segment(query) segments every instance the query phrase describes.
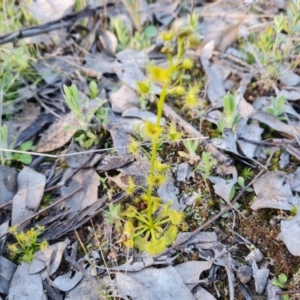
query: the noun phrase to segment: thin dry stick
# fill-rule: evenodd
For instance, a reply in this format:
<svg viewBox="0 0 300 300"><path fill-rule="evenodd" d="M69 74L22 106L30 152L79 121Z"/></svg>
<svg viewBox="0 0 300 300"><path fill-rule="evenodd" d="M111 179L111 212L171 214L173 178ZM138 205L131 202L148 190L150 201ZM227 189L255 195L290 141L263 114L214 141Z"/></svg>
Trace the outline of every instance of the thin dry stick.
<svg viewBox="0 0 300 300"><path fill-rule="evenodd" d="M82 189L82 187L78 188L68 195L57 201L53 203L47 207L39 211L15 226L18 227L27 222L36 217L42 213L53 207L58 204L62 202L68 198L72 196L76 193ZM0 236L0 240L9 233L8 230L7 232L3 234Z"/></svg>
<svg viewBox="0 0 300 300"><path fill-rule="evenodd" d="M221 216L228 211L231 210L231 206L227 206L224 208L210 219L192 232L190 236L179 241L174 243L173 245L161 253L155 256L154 259L156 259L164 255L171 250L173 250L180 246L182 244L188 241L191 237L199 232L211 224L215 221ZM236 197L232 200L231 205L238 201L245 191L265 172L265 169L262 169L248 185L244 188L240 190ZM268 166L275 152L276 151L273 151L267 161L266 166Z"/></svg>
<svg viewBox="0 0 300 300"><path fill-rule="evenodd" d="M300 294L300 290L299 289L297 290L282 291L280 291L276 292L276 295L281 295L296 294Z"/></svg>

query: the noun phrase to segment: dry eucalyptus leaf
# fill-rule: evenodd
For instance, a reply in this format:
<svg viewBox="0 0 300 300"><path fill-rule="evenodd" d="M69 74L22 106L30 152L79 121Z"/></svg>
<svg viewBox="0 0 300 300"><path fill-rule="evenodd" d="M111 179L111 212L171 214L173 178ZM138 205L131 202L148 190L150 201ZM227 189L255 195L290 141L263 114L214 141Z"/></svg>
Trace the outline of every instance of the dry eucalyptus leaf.
<svg viewBox="0 0 300 300"><path fill-rule="evenodd" d="M2 205L12 200L15 195L17 191L17 173L14 169L4 166L0 166L0 205Z"/></svg>
<svg viewBox="0 0 300 300"><path fill-rule="evenodd" d="M197 300L216 300L216 298L211 294L203 288L201 286L197 286L199 287L196 287L196 291L193 292L194 296L194 299Z"/></svg>
<svg viewBox="0 0 300 300"><path fill-rule="evenodd" d="M82 279L83 278L83 274L79 271L75 271L75 274L71 274L73 273L73 271L69 271L69 272L63 275L56 277L53 283L55 287L62 291L67 292L74 288Z"/></svg>
<svg viewBox="0 0 300 300"><path fill-rule="evenodd" d="M98 53L94 55L88 54L85 57L86 64L83 66L86 68L93 70L98 73L104 74L105 73L114 74L115 72L115 68L121 68L122 64L119 63L115 58L111 57L108 56L103 53Z"/></svg>
<svg viewBox="0 0 300 300"><path fill-rule="evenodd" d="M255 210L263 208L271 208L289 210L292 208L293 204L292 202L293 194L291 187L291 178L287 176L286 172L278 171L274 172L269 172L261 177L253 183L254 190L258 198L252 203L251 208Z"/></svg>
<svg viewBox="0 0 300 300"><path fill-rule="evenodd" d="M171 175L171 174L166 175L168 176L166 182L158 188L157 193L158 195L161 199L163 203L168 203L170 200L172 203L172 207L177 210L181 211L184 210L185 206L184 204L179 203L177 195L178 195L179 191L179 189L174 185L174 181L172 176Z"/></svg>
<svg viewBox="0 0 300 300"><path fill-rule="evenodd" d="M115 170L124 166L135 161L135 157L132 155L131 154L121 155L115 156L117 155L110 155L108 154L103 157L97 167L97 171L104 171Z"/></svg>
<svg viewBox="0 0 300 300"><path fill-rule="evenodd" d="M43 280L54 274L60 266L64 250L68 246L69 242L68 240L65 241L56 243L47 247L47 250L48 248L50 253L53 249L53 255L49 256L45 255L45 260L43 261L43 255L39 256L38 257L44 262L46 266L46 268L42 270L39 274L40 274ZM39 253L43 252L44 251L39 251Z"/></svg>
<svg viewBox="0 0 300 300"><path fill-rule="evenodd" d="M183 279L178 271L172 266L167 266L169 267L159 269L149 268L144 269L138 272L131 272L126 275L120 272L116 274L116 286L120 294L130 296L134 300L147 299L151 300L158 299L170 300L177 299L181 299L190 300L194 299L192 295L189 290L184 283Z"/></svg>
<svg viewBox="0 0 300 300"><path fill-rule="evenodd" d="M153 113L149 111L143 110L137 107L131 107L127 109L122 113L122 117L133 118L137 118L141 119L145 121L149 121L150 122L156 124L157 118L157 116ZM162 116L160 123L161 126L164 126L166 123L165 117L164 119Z"/></svg>
<svg viewBox="0 0 300 300"><path fill-rule="evenodd" d="M254 158L255 152L257 148L257 144L251 143L240 139L242 138L253 141L261 141L261 134L263 133L263 129L259 127L259 123L255 120L253 120L249 125L248 122L243 118L242 117L239 121L237 128L237 143L239 146L243 154L244 155L249 158L252 159Z"/></svg>
<svg viewBox="0 0 300 300"><path fill-rule="evenodd" d="M93 153L82 153L82 154L67 156L65 158L67 163L69 167L74 169L79 168L87 162L92 154ZM70 146L66 154L77 153L85 151L87 150L82 148L78 145L78 144L73 141ZM95 154L92 160L86 165L85 164L85 168L89 168L93 166L102 158L103 154ZM93 150L93 148L90 149Z"/></svg>
<svg viewBox="0 0 300 300"><path fill-rule="evenodd" d="M144 68L146 65L147 60L147 56L145 53L145 52L128 48L121 51L116 54L117 59L123 63L132 64L136 65L140 68Z"/></svg>
<svg viewBox="0 0 300 300"><path fill-rule="evenodd" d="M17 114L13 116L10 116L8 121L4 122L3 123L7 126L8 132L8 145L10 145L18 137L20 133L28 127L33 122L37 119L40 114L41 110L41 107L29 102L26 102L22 111L22 112Z"/></svg>
<svg viewBox="0 0 300 300"><path fill-rule="evenodd" d="M46 300L47 298L44 292L42 283L42 279L40 274L30 274L29 271L30 267L28 263L21 262L16 271L14 275L10 285L8 299L11 300L19 299L26 300Z"/></svg>
<svg viewBox="0 0 300 300"><path fill-rule="evenodd" d="M66 208L70 207L72 210L68 216L71 217L75 215L80 211L93 204L98 200L98 186L100 185L100 181L98 175L94 169L83 169L76 174L76 175L71 178L67 185L61 187L60 192L61 190L61 196L64 197L68 195L78 188L83 188L72 196L67 198L65 202L65 206ZM74 171L74 170L70 168L65 171L62 180L63 180L69 177Z"/></svg>
<svg viewBox="0 0 300 300"><path fill-rule="evenodd" d="M260 111L251 115L251 118L255 119L267 125L273 129L279 132L283 135L289 138L294 138L294 137L299 135L300 133L300 129L299 127L291 126L281 121L276 117L272 115L262 111Z"/></svg>
<svg viewBox="0 0 300 300"><path fill-rule="evenodd" d="M100 282L99 285L99 289L96 289L92 282L86 278L84 278L77 286L68 293L65 299L68 300L93 300L106 299L101 297L102 294L103 296L103 290L100 285Z"/></svg>
<svg viewBox="0 0 300 300"><path fill-rule="evenodd" d="M120 89L114 92L110 93L109 100L112 106L112 108L113 112L118 113L122 113L127 109L133 107L139 107L139 104L137 95L135 91L130 87L124 84L123 84Z"/></svg>
<svg viewBox="0 0 300 300"><path fill-rule="evenodd" d="M118 43L118 40L115 34L108 30L106 30L100 32L99 39L101 43L102 48L104 53L112 57L113 57L116 52L117 47Z"/></svg>
<svg viewBox="0 0 300 300"><path fill-rule="evenodd" d="M295 73L286 66L282 65L281 67L280 65L280 71L281 75L279 78L279 79L284 85L291 86L295 86L299 84L300 82L300 77L299 75Z"/></svg>
<svg viewBox="0 0 300 300"><path fill-rule="evenodd" d="M26 3L26 10L33 15L35 20L40 24L41 24L57 20L68 14L72 12L72 8L75 3L75 0L59 1L61 0L32 0L30 1L25 1L22 3ZM32 36L25 39L25 42L29 43L33 43L40 44L38 43L51 44L54 42L59 43L59 41L63 40L67 34L65 28L60 30L53 31L46 33L48 34L36 35Z"/></svg>
<svg viewBox="0 0 300 300"><path fill-rule="evenodd" d="M276 95L279 96L283 96L288 100L292 101L296 101L300 99L300 92L297 90L287 90L283 89L278 92L276 90Z"/></svg>
<svg viewBox="0 0 300 300"><path fill-rule="evenodd" d="M282 299L281 295L277 295L277 292L279 292L282 290L278 287L273 285L271 280L268 280L266 291L267 293L267 300L282 300Z"/></svg>
<svg viewBox="0 0 300 300"><path fill-rule="evenodd" d="M192 290L195 286L199 284L199 279L202 272L210 269L212 265L212 261L189 261L184 263L177 265L174 267L179 273L182 276L183 280L189 289Z"/></svg>
<svg viewBox="0 0 300 300"><path fill-rule="evenodd" d="M65 56L52 57L48 59L43 59L34 64L34 68L41 76L45 81L49 85L54 83L59 80L62 76L66 77L72 73L74 72L74 67L80 65L80 63L79 59L74 56L67 55Z"/></svg>
<svg viewBox="0 0 300 300"><path fill-rule="evenodd" d="M7 234L5 233L7 233L9 228L9 224L10 220L8 219L7 221L3 222L0 226L0 236L2 236L2 238L0 240L0 256L3 252L4 246L7 238Z"/></svg>
<svg viewBox="0 0 300 300"><path fill-rule="evenodd" d="M127 138L123 123L118 121L120 120L118 118L115 113L111 110L109 110L109 124L107 125L107 129L110 133L113 140L113 145L116 149L119 155L123 155L127 154L128 139Z"/></svg>
<svg viewBox="0 0 300 300"><path fill-rule="evenodd" d="M22 222L31 216L38 211L42 197L43 197L46 180L45 176L33 170L28 167L24 167L18 175L17 182L18 180L18 190L17 194L13 197L12 212L12 227ZM20 231L31 221L29 221L19 226Z"/></svg>
<svg viewBox="0 0 300 300"><path fill-rule="evenodd" d="M299 237L300 235L300 214L298 213L294 218L287 220L282 220L281 223L281 237L286 246L291 254L296 256L300 256L300 241Z"/></svg>
<svg viewBox="0 0 300 300"><path fill-rule="evenodd" d="M75 133L77 129L78 123L75 118L71 111L60 119L56 120L46 131L41 138L37 146L36 152L49 152L59 148L63 146L68 142L69 142Z"/></svg>
<svg viewBox="0 0 300 300"><path fill-rule="evenodd" d="M227 202L231 201L230 200L230 196L232 188L236 183L237 181L237 172L235 167L233 166L225 167L224 165L224 173L220 176L209 176L209 180L214 184L214 190L217 195L218 195ZM225 176L229 176L232 178L228 179L224 179L223 177Z"/></svg>
<svg viewBox="0 0 300 300"><path fill-rule="evenodd" d="M210 31L208 35L205 38L200 47L205 47L206 44L212 41L214 41L214 49L223 52L232 44L235 42L238 37L239 29L240 26L243 21L242 19L238 24L228 25L222 26L224 27L220 30L216 31Z"/></svg>
<svg viewBox="0 0 300 300"><path fill-rule="evenodd" d="M3 294L8 294L11 281L15 272L17 268L17 266L3 256L0 256L0 293Z"/></svg>
<svg viewBox="0 0 300 300"><path fill-rule="evenodd" d="M224 81L223 79L218 72L215 72L211 66L210 59L212 55L214 47L214 41L211 41L204 46L202 51L200 57L201 62L207 76L208 82L208 97L213 107L213 108L217 108L222 107L223 103L222 104L222 99L226 92L224 85Z"/></svg>
<svg viewBox="0 0 300 300"><path fill-rule="evenodd" d="M267 284L270 271L269 269L265 268L258 269L258 267L255 261L253 261L252 264L253 275L255 282L255 288L256 292L260 295L264 292L265 289Z"/></svg>

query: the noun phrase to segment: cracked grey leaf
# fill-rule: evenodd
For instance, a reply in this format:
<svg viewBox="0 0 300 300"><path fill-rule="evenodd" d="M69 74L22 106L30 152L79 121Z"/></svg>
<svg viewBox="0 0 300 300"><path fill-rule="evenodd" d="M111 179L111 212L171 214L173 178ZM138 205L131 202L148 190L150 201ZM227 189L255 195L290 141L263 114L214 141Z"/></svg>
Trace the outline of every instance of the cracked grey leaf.
<svg viewBox="0 0 300 300"><path fill-rule="evenodd" d="M132 88L127 85L123 84L120 88L119 90L110 93L109 98L110 104L111 102L113 112L118 113L122 113L126 110L132 107L134 107L138 108L139 106L138 97L136 93Z"/></svg>
<svg viewBox="0 0 300 300"><path fill-rule="evenodd" d="M279 78L279 79L284 85L291 86L295 86L299 84L300 82L300 76L295 73L286 66L282 65L281 67L280 65L280 71L281 75Z"/></svg>
<svg viewBox="0 0 300 300"><path fill-rule="evenodd" d="M2 205L12 200L15 195L17 192L17 173L14 169L4 166L0 166L0 192L1 190L0 197L0 205Z"/></svg>
<svg viewBox="0 0 300 300"><path fill-rule="evenodd" d="M146 65L147 60L148 58L145 52L127 48L122 51L118 52L115 56L117 57L117 59L123 63L132 64L136 65L140 68L144 68Z"/></svg>
<svg viewBox="0 0 300 300"><path fill-rule="evenodd" d="M99 289L98 291L89 279L84 278L77 286L68 293L65 299L68 300L92 300L107 299L107 297L103 297L105 296L105 290L101 289L100 284L99 285Z"/></svg>
<svg viewBox="0 0 300 300"><path fill-rule="evenodd" d="M203 288L201 286L197 286L199 287L196 287L196 289L193 293L194 295L194 299L197 300L216 300L216 298L211 294Z"/></svg>
<svg viewBox="0 0 300 300"><path fill-rule="evenodd" d="M8 232L9 224L10 220L8 219L7 221L3 222L0 226L0 236L2 236L2 238L0 240L0 256L3 252L4 246L7 238L7 234L6 233Z"/></svg>
<svg viewBox="0 0 300 300"><path fill-rule="evenodd" d="M163 202L164 203L168 203L166 202L172 201L172 207L177 210L183 210L185 207L185 205L179 203L177 195L178 195L179 191L179 189L174 185L174 181L173 178L170 173L168 173L166 182L158 188L157 193Z"/></svg>
<svg viewBox="0 0 300 300"><path fill-rule="evenodd" d="M279 166L282 170L283 169L288 166L288 165L290 161L290 153L285 150L284 150L280 156Z"/></svg>
<svg viewBox="0 0 300 300"><path fill-rule="evenodd" d="M8 294L11 281L15 272L17 268L17 266L4 257L2 256L0 256L0 293L4 294Z"/></svg>
<svg viewBox="0 0 300 300"><path fill-rule="evenodd" d="M65 158L67 163L69 167L74 169L79 168L86 163L86 162L92 154L93 153L82 153L82 154L67 156ZM72 142L67 152L67 154L82 152L86 150L86 149L81 148L78 144L73 141ZM104 154L95 154L93 158L84 168L89 168L93 166L100 160L103 155ZM90 148L91 151L94 148Z"/></svg>
<svg viewBox="0 0 300 300"><path fill-rule="evenodd" d="M148 121L155 124L157 119L156 115L149 111L142 110L137 107L132 107L127 109L122 113L122 117L133 118L137 118L141 119L145 121ZM160 124L161 126L165 126L166 122L165 118L161 118Z"/></svg>
<svg viewBox="0 0 300 300"><path fill-rule="evenodd" d="M299 240L300 232L300 214L298 213L294 218L287 220L282 220L281 223L281 237L286 246L291 254L296 256L300 256L300 238Z"/></svg>
<svg viewBox="0 0 300 300"><path fill-rule="evenodd" d="M67 186L65 185L60 188L61 194L63 198L68 195L75 190L79 188L83 188L72 196L67 198L65 202L65 206L66 208L70 207L72 209L68 216L71 217L75 215L80 211L93 204L98 200L98 186L100 185L100 181L97 174L95 170L90 168L91 169L82 169L72 177ZM70 176L74 171L73 169L69 168L65 171L62 180L64 180Z"/></svg>
<svg viewBox="0 0 300 300"><path fill-rule="evenodd" d="M270 172L262 176L253 184L254 190L258 198L252 203L251 208L255 210L263 208L271 208L289 210L293 207L293 193L291 187L292 177L281 171L277 171L275 172Z"/></svg>
<svg viewBox="0 0 300 300"><path fill-rule="evenodd" d="M278 287L273 285L271 280L268 280L267 287L266 292L267 290L267 300L280 300L282 299L281 296L276 294L278 292L282 290Z"/></svg>
<svg viewBox="0 0 300 300"><path fill-rule="evenodd" d="M36 253L32 262L30 266L30 274L36 274L36 272L38 272L43 280L54 274L60 265L63 253L65 249L68 245L68 241L62 241L64 242L59 242L55 244L48 246L45 250L41 250Z"/></svg>
<svg viewBox="0 0 300 300"><path fill-rule="evenodd" d="M40 205L41 200L43 196L46 181L46 177L44 175L33 170L28 167L24 167L18 175L17 179L18 183L18 193L14 196L13 200L12 209L12 227L20 223L36 213ZM20 226L19 229L21 230L31 221L28 221Z"/></svg>
<svg viewBox="0 0 300 300"><path fill-rule="evenodd" d="M248 124L246 120L242 117L239 121L237 128L237 142L243 154L247 157L251 159L254 157L257 146L256 144L247 142L242 140L238 139L241 138L247 139L253 141L261 141L261 134L263 133L263 129L259 127L259 123L257 121L253 120L251 124Z"/></svg>
<svg viewBox="0 0 300 300"><path fill-rule="evenodd" d="M251 115L251 118L255 119L267 125L273 129L279 132L283 135L289 138L294 138L294 137L299 135L300 133L300 128L295 126L292 126L281 121L276 117L263 111L259 111Z"/></svg>
<svg viewBox="0 0 300 300"><path fill-rule="evenodd" d="M204 46L200 57L203 68L208 78L208 97L211 103L213 108L218 108L223 106L222 99L225 94L226 94L226 90L225 90L223 78L219 76L218 72L215 72L212 68L210 61L214 47L215 44L213 40L209 42Z"/></svg>
<svg viewBox="0 0 300 300"><path fill-rule="evenodd" d="M177 180L178 181L184 181L189 179L191 174L191 168L188 163L180 163L177 168L177 174L176 172Z"/></svg>
<svg viewBox="0 0 300 300"><path fill-rule="evenodd" d="M42 284L42 279L40 274L30 274L29 271L30 267L28 263L22 262L18 267L13 277L9 290L8 300L22 299L23 300L46 300L47 298L44 292Z"/></svg>
<svg viewBox="0 0 300 300"><path fill-rule="evenodd" d="M120 294L130 296L134 300L147 299L151 300L158 299L170 300L177 299L192 300L193 297L189 290L186 286L179 272L172 266L167 266L169 267L159 269L149 268L144 269L138 272L127 272L127 276L121 272L116 274L116 286Z"/></svg>
<svg viewBox="0 0 300 300"><path fill-rule="evenodd" d="M83 274L79 271L75 271L75 274L71 274L74 272L70 271L69 272L63 275L56 277L53 283L55 287L62 291L67 292L74 288L82 279L83 278Z"/></svg>
<svg viewBox="0 0 300 300"><path fill-rule="evenodd" d="M230 200L230 196L232 188L237 182L237 172L235 167L231 166L227 167L223 165L223 172L221 172L221 177L214 176L210 176L208 177L210 181L214 184L214 190L217 195L218 195L227 202L231 201ZM225 176L231 176L231 178L230 179L222 178Z"/></svg>
<svg viewBox="0 0 300 300"><path fill-rule="evenodd" d="M211 261L189 261L184 263L177 265L174 267L179 273L182 277L184 282L190 290L191 291L195 286L199 284L199 279L202 272L211 268L213 262Z"/></svg>
<svg viewBox="0 0 300 300"><path fill-rule="evenodd" d="M253 261L252 264L253 275L255 282L255 289L258 294L261 295L264 291L266 287L268 280L268 278L270 271L269 269L265 268L258 269L258 267L255 261Z"/></svg>

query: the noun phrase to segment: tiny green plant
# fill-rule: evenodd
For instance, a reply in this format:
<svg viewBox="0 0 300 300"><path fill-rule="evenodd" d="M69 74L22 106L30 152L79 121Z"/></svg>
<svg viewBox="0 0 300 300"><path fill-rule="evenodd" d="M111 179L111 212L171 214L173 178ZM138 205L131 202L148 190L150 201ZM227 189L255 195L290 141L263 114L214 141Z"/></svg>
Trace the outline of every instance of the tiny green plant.
<svg viewBox="0 0 300 300"><path fill-rule="evenodd" d="M278 287L282 289L284 288L287 282L287 278L286 274L282 273L277 276L279 277L275 277L272 281L272 283L273 285ZM282 295L282 299L285 300L289 300L289 296L287 295Z"/></svg>
<svg viewBox="0 0 300 300"><path fill-rule="evenodd" d="M115 205L111 203L110 203L107 211L103 212L103 214L105 221L109 224L113 224L115 225L117 230L119 231L122 226L121 219L121 205L119 204Z"/></svg>
<svg viewBox="0 0 300 300"><path fill-rule="evenodd" d="M217 164L217 160L215 160L209 152L203 151L201 155L201 162L197 167L197 169L201 171L205 179L209 179L208 178L211 173L213 169L216 165Z"/></svg>
<svg viewBox="0 0 300 300"><path fill-rule="evenodd" d="M115 31L117 38L119 42L118 46L117 51L123 50L129 46L137 50L140 50L149 47L151 44L151 38L155 36L156 36L157 32L156 27L152 25L147 26L143 31L139 32L139 31L135 32L133 36L130 33L129 27L119 18L115 18L111 20L111 24Z"/></svg>
<svg viewBox="0 0 300 300"><path fill-rule="evenodd" d="M286 60L299 45L299 41L294 40L295 33L299 32L300 24L300 0L293 0L289 2L286 15L280 14L274 17L274 21L272 25L268 27L259 34L258 38L254 35L250 38L246 47L246 52L251 48L250 54L255 56L254 60L259 60L262 67L261 79L266 81L265 87L267 86L270 78L273 80L288 72L296 67L297 62L292 60L290 63L286 63L283 65L284 60Z"/></svg>
<svg viewBox="0 0 300 300"><path fill-rule="evenodd" d="M78 123L78 131L75 136L75 141L79 143L82 148L88 148L98 143L99 141L97 129L92 123L92 121L96 120L96 125L104 125L107 121L108 113L108 109L102 106L107 100L102 100L97 98L99 91L97 84L92 80L89 85L89 92L92 99L99 101L99 105L93 107L89 110L89 104L81 100L79 92L75 84L73 84L69 87L65 86L63 87L65 100L67 104L71 110L76 119Z"/></svg>
<svg viewBox="0 0 300 300"><path fill-rule="evenodd" d="M25 232L21 231L20 233L17 229L17 227L13 227L9 228L9 232L15 237L16 243L7 245L8 250L10 257L19 261L19 262L24 261L30 263L33 258L35 253L40 250L44 250L48 245L46 240L39 242L38 237L44 232L44 227L40 226L35 227L37 228L32 228Z"/></svg>
<svg viewBox="0 0 300 300"><path fill-rule="evenodd" d="M229 93L223 97L223 106L224 108L223 113L220 113L220 119L218 123L217 122L217 126L220 132L223 132L225 128L227 128L231 129L235 132L237 124L240 118L240 116L238 113L237 108L236 97Z"/></svg>
<svg viewBox="0 0 300 300"><path fill-rule="evenodd" d="M13 141L9 146L7 141L8 139L8 134L7 127L6 125L2 125L0 129L0 146L1 148L10 149L15 149L20 150L25 152L34 150L34 147L31 140L23 143L18 147L14 147L15 142ZM22 163L25 164L30 164L32 161L32 157L30 154L24 153L19 153L1 152L0 160L2 164L11 165L12 161L17 161Z"/></svg>
<svg viewBox="0 0 300 300"><path fill-rule="evenodd" d="M270 98L271 102L271 106L266 108L266 111L272 115L276 117L280 117L281 120L285 120L285 117L282 115L286 112L287 108L285 107L286 101L286 100L285 96L281 96L273 97L271 96Z"/></svg>
<svg viewBox="0 0 300 300"><path fill-rule="evenodd" d="M198 161L199 161L200 157L197 155L196 151L198 150L199 146L199 140L187 140L183 141L183 144L187 151L187 152L182 151L178 151L179 156L189 159L189 162L193 164L194 163Z"/></svg>

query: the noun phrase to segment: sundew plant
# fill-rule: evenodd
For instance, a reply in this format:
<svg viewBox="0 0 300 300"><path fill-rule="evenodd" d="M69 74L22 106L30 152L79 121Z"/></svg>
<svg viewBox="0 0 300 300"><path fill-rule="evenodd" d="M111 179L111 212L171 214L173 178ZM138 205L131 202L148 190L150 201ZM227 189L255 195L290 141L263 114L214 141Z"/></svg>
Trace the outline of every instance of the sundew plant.
<svg viewBox="0 0 300 300"><path fill-rule="evenodd" d="M199 85L192 83L189 85L184 82L184 77L187 71L193 68L193 60L184 57L186 50L199 44L199 40L191 27L180 29L176 35L171 31L162 33L164 44L162 51L167 57L169 66L165 68L154 65L148 65L148 77L146 81L142 82L137 82L138 89L142 97L147 98L151 92L154 84L161 87L160 95L156 100L157 114L155 123L147 122L143 128L143 135L146 136L151 143L151 153L149 154L150 164L150 169L147 178L147 186L141 189L144 191L135 197L135 202L144 202L143 209L138 209L132 205L128 206L121 216L125 219L122 242L129 247L136 247L151 254L156 254L161 252L176 239L179 226L183 218L183 213L172 208L172 203L162 203L161 199L156 196L156 189L167 181L169 166L161 161L158 157L157 152L161 141L164 137L170 141L177 142L181 137L181 133L176 130L176 126L172 123L164 128L161 123L164 103L167 97L169 96L182 98L187 108L196 108L198 105L197 95L199 91ZM139 149L136 140L132 139L129 149L132 153L137 155ZM136 189L134 181L130 178L127 193L131 196ZM175 41L178 43L177 51L175 54L174 45Z"/></svg>

